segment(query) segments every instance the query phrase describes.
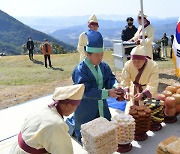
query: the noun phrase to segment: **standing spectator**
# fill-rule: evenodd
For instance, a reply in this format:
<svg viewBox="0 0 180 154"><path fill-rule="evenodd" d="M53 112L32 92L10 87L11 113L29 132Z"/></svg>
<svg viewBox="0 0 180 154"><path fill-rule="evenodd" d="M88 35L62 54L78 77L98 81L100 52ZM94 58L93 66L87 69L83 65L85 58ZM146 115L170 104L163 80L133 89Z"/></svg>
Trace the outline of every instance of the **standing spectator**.
<svg viewBox="0 0 180 154"><path fill-rule="evenodd" d="M146 52L145 54L148 59L153 59L152 44L154 37L154 28L151 24L149 20L147 19L147 15L143 15L144 19L144 29L145 41L143 44L142 27L142 23L141 14L141 10L138 15L138 18L137 18L139 25L138 30L135 34L133 38L129 39L131 40L129 41L136 42L137 45L144 45L145 43L145 49L146 47L145 52Z"/></svg>
<svg viewBox="0 0 180 154"><path fill-rule="evenodd" d="M166 33L164 33L164 35L161 40L161 42L163 53L163 57L167 58L165 57L167 57L167 53L168 41L168 36L167 38Z"/></svg>
<svg viewBox="0 0 180 154"><path fill-rule="evenodd" d="M171 35L170 40L171 38L170 42L171 40L171 49L170 54L170 58L172 58L172 47L174 39L174 35Z"/></svg>
<svg viewBox="0 0 180 154"><path fill-rule="evenodd" d="M86 56L85 51L85 46L87 45L88 41L87 33L88 31L81 33L79 37L78 45L77 49L80 54L80 62L84 60ZM91 15L88 20L88 24L89 30L93 31L97 31L99 27L98 20L96 16L95 15Z"/></svg>
<svg viewBox="0 0 180 154"><path fill-rule="evenodd" d="M133 24L134 19L132 17L128 17L126 20L127 24L125 27L126 28L122 30L121 38L123 41L127 41L131 39L137 31L137 29ZM128 56L130 56L130 51L131 53L132 48L126 48L125 50L125 54ZM129 58L128 59L129 61Z"/></svg>
<svg viewBox="0 0 180 154"><path fill-rule="evenodd" d="M44 56L45 64L46 69L47 67L47 57L49 62L49 67L52 67L50 57L50 55L52 51L52 47L46 38L45 40L44 38L44 42L42 46L42 52Z"/></svg>
<svg viewBox="0 0 180 154"><path fill-rule="evenodd" d="M33 53L34 47L34 43L31 37L29 37L26 45L29 52L29 59L32 60L33 60Z"/></svg>

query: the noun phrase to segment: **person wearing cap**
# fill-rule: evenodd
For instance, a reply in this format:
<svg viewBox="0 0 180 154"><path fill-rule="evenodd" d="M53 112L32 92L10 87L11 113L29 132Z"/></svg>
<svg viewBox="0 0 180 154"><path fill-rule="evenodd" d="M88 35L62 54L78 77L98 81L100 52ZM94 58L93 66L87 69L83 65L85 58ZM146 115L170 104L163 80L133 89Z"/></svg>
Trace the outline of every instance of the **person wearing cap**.
<svg viewBox="0 0 180 154"><path fill-rule="evenodd" d="M49 67L52 67L50 56L50 55L52 51L52 47L46 38L45 40L44 38L44 41L42 45L42 52L44 56L45 66L47 69L47 58L49 62Z"/></svg>
<svg viewBox="0 0 180 154"><path fill-rule="evenodd" d="M122 72L120 85L123 87L126 93L125 98L131 102L128 102L126 106L125 113L129 113L129 107L132 105L139 105L140 101L144 100L144 99L153 97L156 95L159 81L159 68L157 63L152 60L148 59L145 55L145 52L144 47L140 45L132 49L131 56L131 60L130 60L126 62Z"/></svg>
<svg viewBox="0 0 180 154"><path fill-rule="evenodd" d="M122 41L127 41L131 39L137 31L137 29L133 24L134 19L132 17L128 17L126 20L127 24L125 27L126 28L122 30L121 37ZM131 53L132 48L126 48L125 50L125 54L128 56L130 56L130 51ZM128 59L129 61L129 58Z"/></svg>
<svg viewBox="0 0 180 154"><path fill-rule="evenodd" d="M76 138L77 136L78 141L81 142L81 136L80 129L81 125L101 116L101 117L105 117L106 119L111 120L111 116L106 99L109 97L120 97L116 88L112 87L116 87L117 81L110 68L105 62L102 62L104 48L103 50L103 40L102 36L99 32L91 30L89 30L86 34L88 38L88 43L85 50L86 50L86 54L87 56L81 63L77 65L73 72L72 77L74 84L84 84L85 86L85 91L82 99L80 104L75 112L73 116L66 121L70 128L70 132L69 130L70 135L75 135Z"/></svg>
<svg viewBox="0 0 180 154"><path fill-rule="evenodd" d="M42 154L46 153L57 154L73 154L73 149L70 134L69 136L68 129L69 129L67 125L63 120L63 116L67 116L74 112L79 104L84 92L84 85L82 84L78 84L76 85L56 88L53 97L54 102L41 110L28 116L25 120L24 124L22 126L21 130L19 134L16 142L13 146L10 152L10 154L25 154L29 153L34 154Z"/></svg>
<svg viewBox="0 0 180 154"><path fill-rule="evenodd" d="M153 59L153 55L152 44L154 37L154 27L151 25L149 20L147 20L147 15L143 15L144 19L144 27L145 37L145 41L143 44L142 27L142 23L141 14L141 10L138 15L138 16L137 20L140 26L139 25L138 29L133 38L129 39L131 40L129 41L136 42L137 45L145 45L145 49L147 58L152 59Z"/></svg>
<svg viewBox="0 0 180 154"><path fill-rule="evenodd" d="M86 56L85 51L85 46L87 45L88 39L87 35L85 34L88 32L84 32L80 34L79 39L78 45L77 49L80 54L80 62L83 61ZM91 15L88 20L88 26L90 30L97 31L99 27L98 20L96 16L95 15Z"/></svg>

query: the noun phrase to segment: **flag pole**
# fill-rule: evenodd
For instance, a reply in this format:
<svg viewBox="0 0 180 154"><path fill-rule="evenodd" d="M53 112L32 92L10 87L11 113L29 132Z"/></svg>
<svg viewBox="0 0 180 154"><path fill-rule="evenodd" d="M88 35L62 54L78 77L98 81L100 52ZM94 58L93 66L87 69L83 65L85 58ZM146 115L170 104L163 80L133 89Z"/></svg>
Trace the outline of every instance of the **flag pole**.
<svg viewBox="0 0 180 154"><path fill-rule="evenodd" d="M141 10L141 17L142 29L142 33L143 45L145 48L145 37L144 24L144 17L143 4L143 0L140 0Z"/></svg>

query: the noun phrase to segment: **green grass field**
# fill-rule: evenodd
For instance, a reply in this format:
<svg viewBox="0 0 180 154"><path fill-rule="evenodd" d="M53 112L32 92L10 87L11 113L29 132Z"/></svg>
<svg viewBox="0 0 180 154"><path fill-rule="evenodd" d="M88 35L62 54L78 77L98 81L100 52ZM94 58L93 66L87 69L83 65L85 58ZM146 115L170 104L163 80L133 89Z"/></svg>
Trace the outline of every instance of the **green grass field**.
<svg viewBox="0 0 180 154"><path fill-rule="evenodd" d="M73 69L77 63L78 62L78 58L77 54L71 54L67 55L52 55L51 59L54 69L46 69L43 64L43 56L41 55L35 55L34 59L36 60L34 62L29 60L27 56L14 56L2 57L0 60L0 66L1 64L0 70L1 74L0 75L0 85L31 85L42 84L48 82L52 82L58 80L63 80L69 77L70 76Z"/></svg>
<svg viewBox="0 0 180 154"><path fill-rule="evenodd" d="M78 64L79 60L79 54L77 53L69 53L71 54L53 55L51 56L52 64L54 68L55 69L49 69L51 68L46 69L43 64L44 60L42 55L35 55L34 59L36 60L34 62L29 60L27 56L13 56L1 57L0 60L0 85L31 85L42 84L48 82L52 82L61 80L61 81L66 79L70 77L75 66ZM167 60L169 61L157 61L160 67L160 69L165 69L172 68L173 64L171 60ZM111 55L111 52L106 52L104 56L104 59L111 67L113 70L113 59Z"/></svg>
<svg viewBox="0 0 180 154"><path fill-rule="evenodd" d="M43 63L44 62L43 55L35 55L34 57L35 61L30 61L27 55L16 56L12 56L0 57L0 92L1 90L0 97L0 108L3 108L29 100L33 98L37 98L48 94L53 92L55 87L72 84L71 77L72 72L75 67L79 62L79 53L70 53L68 54L56 55L52 55L51 58L53 69L50 68L46 69ZM172 70L174 66L171 59L166 61L157 61L161 70ZM112 52L107 50L104 55L104 61L108 63L111 67L114 71L113 62L113 57L111 56Z"/></svg>

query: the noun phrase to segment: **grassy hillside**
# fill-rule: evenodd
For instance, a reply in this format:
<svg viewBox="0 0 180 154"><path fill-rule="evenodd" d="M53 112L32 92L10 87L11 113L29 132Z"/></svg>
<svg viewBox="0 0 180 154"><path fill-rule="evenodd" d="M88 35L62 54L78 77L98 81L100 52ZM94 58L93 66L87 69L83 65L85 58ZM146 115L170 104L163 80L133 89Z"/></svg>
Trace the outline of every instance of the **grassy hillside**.
<svg viewBox="0 0 180 154"><path fill-rule="evenodd" d="M16 19L10 16L4 12L0 10L0 48L0 52L4 52L7 54L20 54L22 53L22 49L21 47L27 40L27 38L31 36L33 39L39 41L43 41L44 38L47 38L49 41L54 42L64 47L64 49L69 50L73 50L74 48L74 47L56 39L46 34L39 31L33 29L28 26L25 25Z"/></svg>
<svg viewBox="0 0 180 154"><path fill-rule="evenodd" d="M35 62L29 60L28 56L23 55L19 56L12 56L0 57L0 92L1 90L0 97L0 109L6 107L14 105L31 99L40 97L48 94L53 92L56 87L64 85L68 85L72 83L71 78L72 71L79 62L79 53L69 53L71 54L52 55L51 57L53 69L46 69L43 64L44 60L42 55L34 55ZM112 58L109 53L105 54L105 58L108 63L112 65Z"/></svg>
<svg viewBox="0 0 180 154"><path fill-rule="evenodd" d="M1 90L0 97L0 109L17 104L30 100L34 98L38 98L48 94L53 93L55 87L72 84L71 76L72 72L75 67L79 62L79 53L68 53L70 54L53 55L51 56L52 64L54 68L50 70L50 68L46 69L43 64L44 60L42 55L34 55L35 61L29 61L28 56L23 55L19 56L12 56L0 57L0 92ZM175 75L174 77L173 64L171 60L166 61L158 61L160 68L161 73L160 75L161 79L160 83L161 87L165 86L172 82L176 79ZM112 52L108 51L104 55L104 59L111 67L114 71L113 64L113 57L111 56ZM118 80L120 80L120 72L117 73Z"/></svg>

